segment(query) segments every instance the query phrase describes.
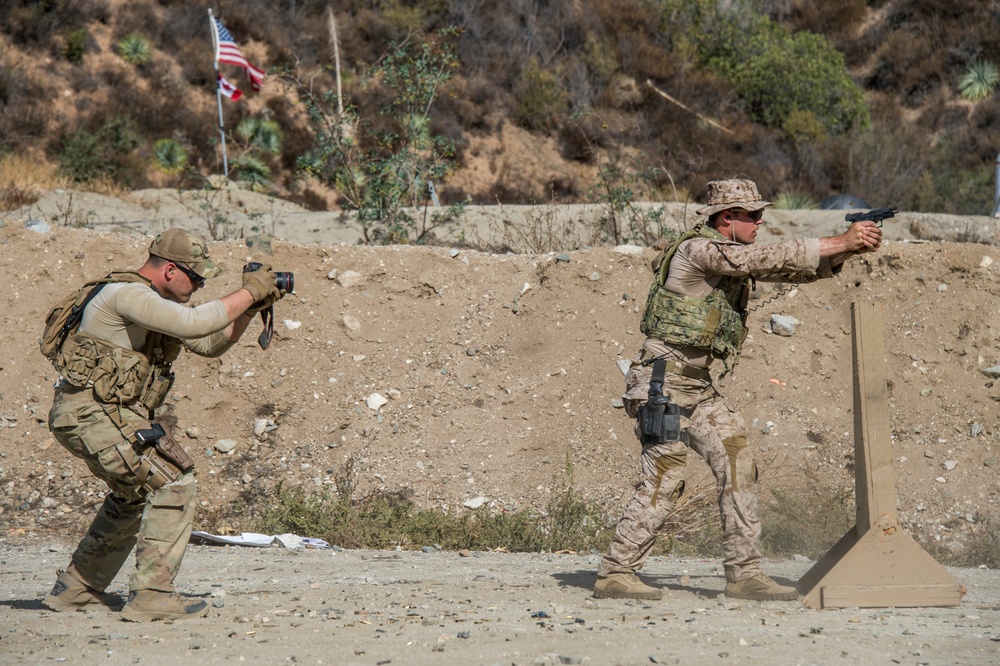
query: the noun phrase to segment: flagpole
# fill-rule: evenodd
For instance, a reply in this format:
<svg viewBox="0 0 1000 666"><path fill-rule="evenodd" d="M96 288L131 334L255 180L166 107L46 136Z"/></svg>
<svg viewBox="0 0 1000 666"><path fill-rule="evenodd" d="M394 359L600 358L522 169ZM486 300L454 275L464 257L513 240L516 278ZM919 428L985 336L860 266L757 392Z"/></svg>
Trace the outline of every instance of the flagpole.
<svg viewBox="0 0 1000 666"><path fill-rule="evenodd" d="M219 125L223 162L224 174L227 179L229 175L226 145L220 87L220 75L218 65L218 61L215 56L218 54L218 38L215 24L212 9L208 7L208 13L210 20L210 26L212 34L213 48L213 62L215 74L215 83L218 109Z"/></svg>

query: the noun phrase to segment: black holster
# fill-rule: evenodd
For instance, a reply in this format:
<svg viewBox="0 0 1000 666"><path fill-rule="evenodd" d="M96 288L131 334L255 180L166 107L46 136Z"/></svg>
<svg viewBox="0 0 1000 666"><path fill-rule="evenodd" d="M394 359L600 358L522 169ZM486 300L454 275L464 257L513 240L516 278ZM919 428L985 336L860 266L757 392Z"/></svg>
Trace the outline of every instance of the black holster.
<svg viewBox="0 0 1000 666"><path fill-rule="evenodd" d="M638 411L638 419L640 438L643 445L656 444L674 441L688 442L688 434L681 430L680 418L682 414L686 415L686 411L670 401L668 397L664 396L662 388L665 374L666 362L662 359L658 359L653 362L653 371L647 401Z"/></svg>

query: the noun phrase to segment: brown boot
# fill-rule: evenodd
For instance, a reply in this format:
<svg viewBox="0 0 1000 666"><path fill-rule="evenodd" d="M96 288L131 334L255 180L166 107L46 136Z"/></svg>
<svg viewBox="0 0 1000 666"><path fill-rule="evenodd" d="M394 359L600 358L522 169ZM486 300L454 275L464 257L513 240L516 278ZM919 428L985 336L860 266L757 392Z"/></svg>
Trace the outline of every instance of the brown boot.
<svg viewBox="0 0 1000 666"><path fill-rule="evenodd" d="M88 606L99 605L115 611L121 610L124 605L124 600L117 594L106 593L93 589L67 571L59 570L57 576L57 580L52 589L42 600L42 604L51 610L59 612L67 611L88 610Z"/></svg>
<svg viewBox="0 0 1000 666"><path fill-rule="evenodd" d="M203 600L191 599L177 594L148 589L143 589L130 592L127 604L122 612L122 620L141 622L159 620L173 620L202 617L209 613L209 605Z"/></svg>
<svg viewBox="0 0 1000 666"><path fill-rule="evenodd" d="M618 598L648 600L657 601L663 597L660 589L645 584L633 573L618 573L598 578L594 586L593 596L600 599L609 598L613 599Z"/></svg>
<svg viewBox="0 0 1000 666"><path fill-rule="evenodd" d="M734 582L727 582L725 589L725 595L730 598L764 601L793 601L798 599L798 591L792 587L780 585L762 573L758 573L750 578Z"/></svg>

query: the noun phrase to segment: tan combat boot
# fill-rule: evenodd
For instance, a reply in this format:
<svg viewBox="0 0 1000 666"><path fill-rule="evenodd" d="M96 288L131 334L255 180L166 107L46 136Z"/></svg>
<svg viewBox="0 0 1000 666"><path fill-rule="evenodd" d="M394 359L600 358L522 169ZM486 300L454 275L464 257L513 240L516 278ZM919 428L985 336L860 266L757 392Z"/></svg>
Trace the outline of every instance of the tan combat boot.
<svg viewBox="0 0 1000 666"><path fill-rule="evenodd" d="M60 570L57 575L57 580L52 589L42 600L42 604L51 610L59 612L67 611L88 610L87 606L99 605L115 611L121 610L124 605L124 600L117 594L105 593L92 588L69 572Z"/></svg>
<svg viewBox="0 0 1000 666"><path fill-rule="evenodd" d="M122 619L127 621L140 622L159 620L173 620L202 617L208 614L209 606L204 600L190 599L177 594L148 589L143 589L130 592L127 604L122 612Z"/></svg>
<svg viewBox="0 0 1000 666"><path fill-rule="evenodd" d="M593 596L600 599L609 598L614 599L618 598L648 600L656 601L661 599L662 594L660 589L645 584L633 573L616 573L603 577L599 577L595 583Z"/></svg>
<svg viewBox="0 0 1000 666"><path fill-rule="evenodd" d="M793 601L798 599L798 591L792 587L780 585L761 572L753 576L736 582L727 582L725 589L725 595L730 598L764 601Z"/></svg>

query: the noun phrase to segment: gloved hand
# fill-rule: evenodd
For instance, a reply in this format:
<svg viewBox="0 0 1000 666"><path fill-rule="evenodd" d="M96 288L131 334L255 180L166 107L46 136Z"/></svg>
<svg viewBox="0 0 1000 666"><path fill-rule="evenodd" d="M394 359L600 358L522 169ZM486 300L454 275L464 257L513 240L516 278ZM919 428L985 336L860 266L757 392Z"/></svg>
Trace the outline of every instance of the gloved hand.
<svg viewBox="0 0 1000 666"><path fill-rule="evenodd" d="M254 304L252 307L257 308L259 304L269 297L273 297L272 303L281 298L284 294L276 287L276 277L269 264L265 264L256 270L243 273L243 282L242 287L248 291L254 298Z"/></svg>
<svg viewBox="0 0 1000 666"><path fill-rule="evenodd" d="M275 292L269 295L260 301L255 302L251 307L246 310L246 314L251 316L265 310L283 297L287 293L281 290L276 290Z"/></svg>

